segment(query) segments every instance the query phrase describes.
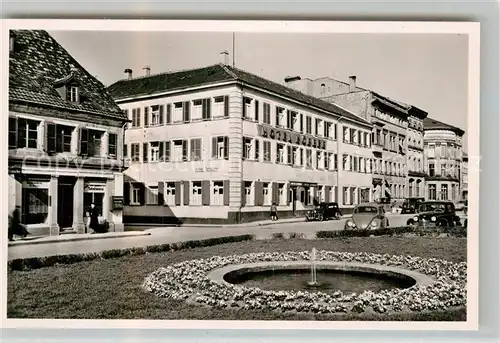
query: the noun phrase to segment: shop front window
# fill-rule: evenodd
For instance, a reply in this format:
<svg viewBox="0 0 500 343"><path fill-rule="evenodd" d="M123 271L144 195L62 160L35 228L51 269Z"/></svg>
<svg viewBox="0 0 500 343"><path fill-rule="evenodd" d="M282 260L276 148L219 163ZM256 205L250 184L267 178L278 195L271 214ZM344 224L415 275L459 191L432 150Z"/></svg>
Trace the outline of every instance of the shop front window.
<svg viewBox="0 0 500 343"><path fill-rule="evenodd" d="M34 188L24 188L22 196L23 200L22 215L21 221L25 224L40 224L45 223L48 216L49 193L48 189Z"/></svg>
<svg viewBox="0 0 500 343"><path fill-rule="evenodd" d="M92 203L94 203L95 206L97 210L99 216L103 216L103 205L104 193L90 192L85 192L84 195L84 212L86 216L89 216L88 212Z"/></svg>

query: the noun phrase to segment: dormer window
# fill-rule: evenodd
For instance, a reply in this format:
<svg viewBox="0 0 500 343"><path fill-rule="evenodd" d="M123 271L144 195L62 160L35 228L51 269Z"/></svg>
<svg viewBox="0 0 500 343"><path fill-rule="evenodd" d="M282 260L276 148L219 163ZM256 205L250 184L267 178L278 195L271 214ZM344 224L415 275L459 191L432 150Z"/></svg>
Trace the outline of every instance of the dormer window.
<svg viewBox="0 0 500 343"><path fill-rule="evenodd" d="M79 90L78 86L74 85L70 85L72 86L69 86L68 95L68 99L70 102L77 103L79 102Z"/></svg>

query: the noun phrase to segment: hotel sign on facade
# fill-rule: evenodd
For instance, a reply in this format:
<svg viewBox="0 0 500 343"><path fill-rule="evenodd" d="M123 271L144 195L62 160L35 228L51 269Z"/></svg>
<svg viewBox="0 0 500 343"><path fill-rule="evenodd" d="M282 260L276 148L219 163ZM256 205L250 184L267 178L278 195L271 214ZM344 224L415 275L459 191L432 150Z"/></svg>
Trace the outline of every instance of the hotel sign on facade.
<svg viewBox="0 0 500 343"><path fill-rule="evenodd" d="M326 149L326 140L299 133L293 132L287 130L277 129L269 126L261 125L257 126L258 131L258 135L265 138L269 138L273 139L287 143L295 144L313 148L322 149Z"/></svg>

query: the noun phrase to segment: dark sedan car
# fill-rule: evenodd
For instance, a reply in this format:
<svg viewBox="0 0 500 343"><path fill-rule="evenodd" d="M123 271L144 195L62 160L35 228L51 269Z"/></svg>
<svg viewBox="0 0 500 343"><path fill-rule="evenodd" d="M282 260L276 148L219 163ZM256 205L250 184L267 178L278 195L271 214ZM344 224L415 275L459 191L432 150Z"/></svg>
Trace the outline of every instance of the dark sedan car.
<svg viewBox="0 0 500 343"><path fill-rule="evenodd" d="M345 223L344 230L353 230L357 229L366 230L372 230L389 227L389 222L385 215L384 206L378 203L368 203L364 204L361 204L355 207L351 218L347 219Z"/></svg>
<svg viewBox="0 0 500 343"><path fill-rule="evenodd" d="M460 218L456 215L454 203L447 201L429 201L420 204L416 215L407 221L407 225L411 226L432 227L448 227L461 226Z"/></svg>
<svg viewBox="0 0 500 343"><path fill-rule="evenodd" d="M331 218L336 219L341 219L341 213L337 202L322 202L317 205L314 209L306 213L306 221L320 221L327 220Z"/></svg>

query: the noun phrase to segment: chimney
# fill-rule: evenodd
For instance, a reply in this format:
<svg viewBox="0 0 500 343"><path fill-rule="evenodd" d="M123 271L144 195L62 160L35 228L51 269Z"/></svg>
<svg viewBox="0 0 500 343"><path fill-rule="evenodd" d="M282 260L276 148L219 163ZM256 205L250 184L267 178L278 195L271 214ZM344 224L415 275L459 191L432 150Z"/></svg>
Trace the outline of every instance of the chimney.
<svg viewBox="0 0 500 343"><path fill-rule="evenodd" d="M150 74L151 68L148 66L146 66L142 69L145 70L145 76L150 76Z"/></svg>
<svg viewBox="0 0 500 343"><path fill-rule="evenodd" d="M229 63L229 54L227 50L225 50L220 53L222 60L221 64L222 62L224 65L228 65Z"/></svg>
<svg viewBox="0 0 500 343"><path fill-rule="evenodd" d="M354 75L350 76L349 77L349 92L354 92L356 88L356 76Z"/></svg>
<svg viewBox="0 0 500 343"><path fill-rule="evenodd" d="M286 85L287 83L288 85L288 83L301 80L301 77L299 76L289 76L284 79Z"/></svg>
<svg viewBox="0 0 500 343"><path fill-rule="evenodd" d="M124 74L125 72L125 79L129 79L128 80L132 79L132 70L130 69L125 69Z"/></svg>

